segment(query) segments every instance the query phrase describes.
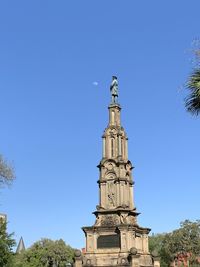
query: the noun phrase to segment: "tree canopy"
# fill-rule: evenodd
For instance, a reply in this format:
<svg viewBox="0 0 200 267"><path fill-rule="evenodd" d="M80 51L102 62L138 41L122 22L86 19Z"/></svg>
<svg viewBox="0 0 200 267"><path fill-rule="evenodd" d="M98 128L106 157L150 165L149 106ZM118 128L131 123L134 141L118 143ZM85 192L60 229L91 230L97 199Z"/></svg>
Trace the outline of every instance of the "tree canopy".
<svg viewBox="0 0 200 267"><path fill-rule="evenodd" d="M2 155L0 155L0 187L2 187L4 185L8 185L13 181L15 177L14 170L11 164L10 164L4 159Z"/></svg>
<svg viewBox="0 0 200 267"><path fill-rule="evenodd" d="M12 267L13 254L12 249L15 244L15 240L12 238L13 234L8 234L6 228L7 224L5 220L1 218L0 219L0 267Z"/></svg>
<svg viewBox="0 0 200 267"><path fill-rule="evenodd" d="M156 252L160 256L161 260L161 266L169 266L172 261L177 258L181 255L185 255L190 263L190 265L198 263L198 258L200 255L200 221L198 220L194 222L188 221L190 220L186 220L180 224L180 228L175 230L170 233L154 235L150 237L149 244L150 251L153 253Z"/></svg>
<svg viewBox="0 0 200 267"><path fill-rule="evenodd" d="M16 255L15 258L15 266L18 267L66 267L68 263L69 264L72 263L74 255L74 249L67 245L65 243L62 239L54 241L49 239L42 239L40 240L35 243L28 249L20 254Z"/></svg>

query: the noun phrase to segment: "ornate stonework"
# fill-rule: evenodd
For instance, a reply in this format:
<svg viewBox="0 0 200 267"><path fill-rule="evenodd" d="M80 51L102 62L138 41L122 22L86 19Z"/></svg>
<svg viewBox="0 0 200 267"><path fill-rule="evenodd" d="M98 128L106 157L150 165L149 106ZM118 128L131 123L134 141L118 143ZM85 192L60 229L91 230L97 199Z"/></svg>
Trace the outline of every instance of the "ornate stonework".
<svg viewBox="0 0 200 267"><path fill-rule="evenodd" d="M121 107L116 101L118 94L114 96L112 95L112 101L108 108L109 110L109 123L102 136L103 142L103 149L102 158L98 166L99 170L99 205L94 213L96 220L93 226L83 228L86 238L86 250L83 255L75 257L75 267L88 266L111 266L145 266L152 267L154 259L149 253L148 244L148 234L151 229L140 227L137 223L137 217L139 214L136 210L133 199L133 188L134 184L132 174L133 167L131 163L128 159L128 139L125 131L121 124L120 117ZM114 81L111 87L113 95L113 86L118 86L117 78L113 76Z"/></svg>

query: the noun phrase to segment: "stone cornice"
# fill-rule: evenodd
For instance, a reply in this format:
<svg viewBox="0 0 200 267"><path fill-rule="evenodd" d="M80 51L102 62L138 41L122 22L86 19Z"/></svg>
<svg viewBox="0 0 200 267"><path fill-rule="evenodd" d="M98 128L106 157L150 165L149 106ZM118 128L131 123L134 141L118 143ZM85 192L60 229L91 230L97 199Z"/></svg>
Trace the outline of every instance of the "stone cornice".
<svg viewBox="0 0 200 267"><path fill-rule="evenodd" d="M119 182L124 181L130 184L130 185L134 185L136 183L134 181L130 180L129 180L126 178L115 178L113 179L109 179L115 182ZM99 179L97 182L98 184L105 183L109 180L105 179Z"/></svg>
<svg viewBox="0 0 200 267"><path fill-rule="evenodd" d="M141 213L137 212L136 213L136 209L132 209L132 210L128 208L118 207L115 209L104 209L100 207L99 206L99 210L93 212L93 215L94 213L97 218L98 214L116 214L120 215L123 211L124 214L124 212L130 214L128 215L132 215L136 217L137 216Z"/></svg>
<svg viewBox="0 0 200 267"><path fill-rule="evenodd" d="M98 232L96 233L109 232L116 232L130 231L135 232L136 236L138 235L136 234L150 234L148 233L152 230L149 228L144 228L139 226L139 225L121 224L120 225L110 226L96 226L82 227L82 229L86 235L86 233L91 233Z"/></svg>
<svg viewBox="0 0 200 267"><path fill-rule="evenodd" d="M108 107L108 109L112 108L116 108L120 110L121 110L121 108L120 104L116 103L111 103Z"/></svg>
<svg viewBox="0 0 200 267"><path fill-rule="evenodd" d="M120 165L124 165L124 166L128 164L132 165L131 166L130 170L131 168L131 170L134 169L134 165L133 167L132 164L130 160L122 160L119 158L108 158L104 157L97 166L99 168L104 167L104 164L107 162L111 162L115 163L118 168Z"/></svg>

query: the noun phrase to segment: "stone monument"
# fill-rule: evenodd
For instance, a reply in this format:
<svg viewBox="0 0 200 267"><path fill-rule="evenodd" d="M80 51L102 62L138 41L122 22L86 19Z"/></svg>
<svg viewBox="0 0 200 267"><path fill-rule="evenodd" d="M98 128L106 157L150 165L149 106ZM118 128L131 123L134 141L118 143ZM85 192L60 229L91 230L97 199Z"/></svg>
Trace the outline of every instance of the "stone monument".
<svg viewBox="0 0 200 267"><path fill-rule="evenodd" d="M94 213L96 220L93 226L83 227L86 239L86 245L85 252L76 251L75 258L74 267L89 266L101 267L116 266L124 266L137 267L142 266L146 267L159 266L159 262L153 258L149 252L148 243L148 235L151 229L140 227L137 222L137 217L139 214L136 210L133 200L133 189L134 183L132 175L132 171L133 167L128 158L128 139L125 130L121 125L120 116L121 108L118 102L118 84L117 77L113 76L112 82L110 87L111 97L111 102L109 106L109 123L102 136L103 142L103 147L102 158L98 166L100 174L98 182L99 188L99 204Z"/></svg>

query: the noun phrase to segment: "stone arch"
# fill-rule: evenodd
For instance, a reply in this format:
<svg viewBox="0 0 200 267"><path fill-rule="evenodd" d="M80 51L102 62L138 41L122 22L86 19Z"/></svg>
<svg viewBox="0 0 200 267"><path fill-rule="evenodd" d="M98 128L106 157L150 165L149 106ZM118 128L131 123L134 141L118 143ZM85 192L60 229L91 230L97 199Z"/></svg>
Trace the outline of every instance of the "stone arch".
<svg viewBox="0 0 200 267"><path fill-rule="evenodd" d="M109 172L106 172L105 176L106 180L113 180L117 177L116 176L115 172L111 171L107 171Z"/></svg>

